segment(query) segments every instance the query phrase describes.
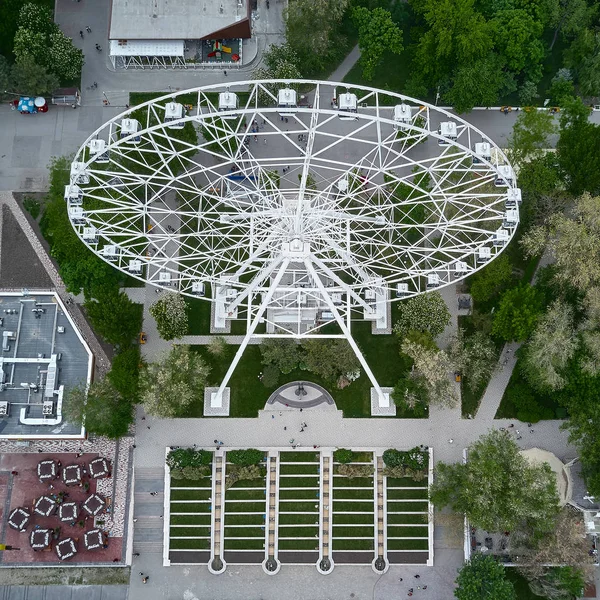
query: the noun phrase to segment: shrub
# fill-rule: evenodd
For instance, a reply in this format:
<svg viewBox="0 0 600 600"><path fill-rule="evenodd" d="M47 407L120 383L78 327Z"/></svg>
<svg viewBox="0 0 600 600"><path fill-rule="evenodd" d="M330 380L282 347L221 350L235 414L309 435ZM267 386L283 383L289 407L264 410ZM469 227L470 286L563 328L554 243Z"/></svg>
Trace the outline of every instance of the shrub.
<svg viewBox="0 0 600 600"><path fill-rule="evenodd" d="M426 470L413 470L407 467L401 466L397 466L395 467L384 467L383 471L383 475L387 477L396 478L403 478L408 477L418 482L424 480L427 476Z"/></svg>
<svg viewBox="0 0 600 600"><path fill-rule="evenodd" d="M280 371L275 365L269 364L264 367L263 375L262 380L263 385L268 388L275 387L279 383Z"/></svg>
<svg viewBox="0 0 600 600"><path fill-rule="evenodd" d="M361 464L363 465L355 464L343 464L336 466L336 474L342 476L350 478L363 477L371 477L374 473L374 469L373 465L369 464Z"/></svg>
<svg viewBox="0 0 600 600"><path fill-rule="evenodd" d="M502 254L491 262L485 267L471 277L470 282L470 293L475 303L486 302L492 299L505 289L512 279L512 267L507 255Z"/></svg>
<svg viewBox="0 0 600 600"><path fill-rule="evenodd" d="M553 410L547 407L540 405L533 391L527 384L521 383L516 383L507 388L505 393L508 401L515 407L516 418L521 421L534 423L546 419L552 419L554 416Z"/></svg>
<svg viewBox="0 0 600 600"><path fill-rule="evenodd" d="M346 464L352 462L353 455L353 451L346 449L343 448L336 450L333 454L334 461L342 464Z"/></svg>
<svg viewBox="0 0 600 600"><path fill-rule="evenodd" d="M245 480L260 479L266 477L266 469L257 464L245 465L233 464L235 465L228 465L226 471L226 476L225 489L228 489L238 481Z"/></svg>
<svg viewBox="0 0 600 600"><path fill-rule="evenodd" d="M264 452L256 449L247 449L245 450L233 450L227 452L227 459L230 463L243 466L257 465L263 461L264 457Z"/></svg>
<svg viewBox="0 0 600 600"><path fill-rule="evenodd" d="M383 460L386 466L391 468L396 467L404 467L413 470L424 470L428 468L428 452L420 447L414 447L413 449L406 451L401 451L394 449L389 449L383 452Z"/></svg>
<svg viewBox="0 0 600 600"><path fill-rule="evenodd" d="M199 467L211 464L212 460L212 453L205 450L198 450L191 448L179 448L174 450L171 450L167 456L166 462L170 469L183 469L190 466L195 467Z"/></svg>
<svg viewBox="0 0 600 600"><path fill-rule="evenodd" d="M30 213L31 217L35 220L37 219L40 213L40 204L34 199L26 196L23 200L23 205L25 209Z"/></svg>
<svg viewBox="0 0 600 600"><path fill-rule="evenodd" d="M210 474L210 469L206 464L201 466L187 466L182 469L183 474L185 479L194 480L198 480Z"/></svg>

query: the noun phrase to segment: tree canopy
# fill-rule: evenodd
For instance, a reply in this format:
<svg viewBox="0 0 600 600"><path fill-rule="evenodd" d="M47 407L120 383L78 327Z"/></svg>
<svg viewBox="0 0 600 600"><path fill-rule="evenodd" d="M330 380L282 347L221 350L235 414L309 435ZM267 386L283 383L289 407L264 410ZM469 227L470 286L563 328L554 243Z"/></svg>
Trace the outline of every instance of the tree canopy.
<svg viewBox="0 0 600 600"><path fill-rule="evenodd" d="M143 370L140 379L141 399L148 414L158 417L167 418L184 417L193 403L201 400L204 396L204 391L211 368L206 364L199 354L191 350L190 346L180 345L174 345L169 353L163 356L159 361L151 363Z"/></svg>
<svg viewBox="0 0 600 600"><path fill-rule="evenodd" d="M494 556L475 553L471 558L460 570L456 581L457 587L454 591L454 596L459 600L516 600L516 594L512 583L506 579L504 566L498 562Z"/></svg>
<svg viewBox="0 0 600 600"><path fill-rule="evenodd" d="M424 332L428 332L434 337L439 336L450 322L450 313L444 300L439 292L432 292L425 294L421 294L398 304L398 318L393 328L395 333L403 338L411 330Z"/></svg>
<svg viewBox="0 0 600 600"><path fill-rule="evenodd" d="M188 326L187 305L182 295L177 293L168 292L160 296L159 299L152 304L149 309L151 316L155 319L158 331L161 337L168 341L181 338L187 334L188 330Z"/></svg>
<svg viewBox="0 0 600 600"><path fill-rule="evenodd" d="M512 531L521 528L539 535L552 529L559 509L555 475L547 464L530 465L520 453L519 447L504 431L492 430L468 447L468 462L449 464L441 462L436 465L434 482L430 490L431 501L438 508L449 506L453 511L466 514L471 525L492 532Z"/></svg>

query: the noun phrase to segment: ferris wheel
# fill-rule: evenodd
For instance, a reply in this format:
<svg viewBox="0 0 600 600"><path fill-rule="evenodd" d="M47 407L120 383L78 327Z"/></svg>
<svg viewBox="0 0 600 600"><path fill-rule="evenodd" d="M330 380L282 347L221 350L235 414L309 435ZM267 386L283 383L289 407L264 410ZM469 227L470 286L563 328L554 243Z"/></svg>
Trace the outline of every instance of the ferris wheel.
<svg viewBox="0 0 600 600"><path fill-rule="evenodd" d="M504 250L518 226L521 197L514 172L503 152L482 132L451 113L409 97L361 86L302 80L270 80L211 85L166 95L135 107L110 120L87 139L72 163L70 184L64 189L70 220L82 241L96 254L123 271L154 286L213 301L211 330L226 333L233 319L247 320L247 334L239 356L251 336L310 337L334 331L352 344L384 404L383 395L350 334L352 319L370 319L375 331L390 331L390 302L449 285L475 272Z"/></svg>

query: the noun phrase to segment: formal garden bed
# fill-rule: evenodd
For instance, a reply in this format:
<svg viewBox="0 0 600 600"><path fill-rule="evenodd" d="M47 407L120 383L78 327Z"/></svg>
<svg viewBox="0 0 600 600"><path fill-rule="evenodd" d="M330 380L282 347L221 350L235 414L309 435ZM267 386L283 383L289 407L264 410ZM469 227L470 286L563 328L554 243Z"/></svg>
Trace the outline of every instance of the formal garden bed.
<svg viewBox="0 0 600 600"><path fill-rule="evenodd" d="M384 469L386 498L387 526L386 532L388 553L394 552L429 551L429 521L430 515L428 499L428 480L427 473L429 458L427 449L415 448L409 451L387 450L383 455L385 467Z"/></svg>
<svg viewBox="0 0 600 600"><path fill-rule="evenodd" d="M318 453L310 452L281 452L279 466L278 540L278 551L309 551L313 552L319 548L319 533L320 511L319 497L320 489L320 458Z"/></svg>
<svg viewBox="0 0 600 600"><path fill-rule="evenodd" d="M234 450L226 453L225 476L225 508L223 518L223 536L225 552L230 551L262 551L265 547L267 504L265 453L254 449Z"/></svg>
<svg viewBox="0 0 600 600"><path fill-rule="evenodd" d="M205 450L181 449L175 449L168 454L167 461L170 471L169 522L169 550L185 551L210 550L211 532L211 517L213 508L212 489L212 465L213 453Z"/></svg>
<svg viewBox="0 0 600 600"><path fill-rule="evenodd" d="M344 449L340 449L334 453L332 486L332 496L330 512L332 516L332 540L331 545L335 561L335 551L374 551L375 537L375 516L374 455L370 452L355 452Z"/></svg>

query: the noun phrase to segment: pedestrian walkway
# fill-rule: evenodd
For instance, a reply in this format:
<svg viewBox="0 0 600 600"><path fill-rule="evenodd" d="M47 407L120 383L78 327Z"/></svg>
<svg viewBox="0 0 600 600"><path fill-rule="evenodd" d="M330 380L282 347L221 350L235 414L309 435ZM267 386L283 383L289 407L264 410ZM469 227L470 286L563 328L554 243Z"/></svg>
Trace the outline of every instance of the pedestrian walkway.
<svg viewBox="0 0 600 600"><path fill-rule="evenodd" d="M133 552L142 554L159 553L162 557L164 534L164 464L163 466L147 468L136 466L135 470L134 491L134 527Z"/></svg>

